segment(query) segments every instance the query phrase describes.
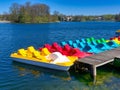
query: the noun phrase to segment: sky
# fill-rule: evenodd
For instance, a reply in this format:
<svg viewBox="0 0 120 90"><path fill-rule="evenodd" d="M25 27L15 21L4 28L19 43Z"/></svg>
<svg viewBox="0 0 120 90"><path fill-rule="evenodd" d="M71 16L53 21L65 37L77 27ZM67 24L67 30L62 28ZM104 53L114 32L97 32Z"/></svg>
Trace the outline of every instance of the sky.
<svg viewBox="0 0 120 90"><path fill-rule="evenodd" d="M31 2L31 4L40 3L42 3L48 5L50 8L51 15L54 11L58 11L62 14L69 15L96 15L111 14L116 14L120 13L120 0L0 0L0 14L3 14L5 12L9 12L9 8L13 3L24 4L27 2Z"/></svg>

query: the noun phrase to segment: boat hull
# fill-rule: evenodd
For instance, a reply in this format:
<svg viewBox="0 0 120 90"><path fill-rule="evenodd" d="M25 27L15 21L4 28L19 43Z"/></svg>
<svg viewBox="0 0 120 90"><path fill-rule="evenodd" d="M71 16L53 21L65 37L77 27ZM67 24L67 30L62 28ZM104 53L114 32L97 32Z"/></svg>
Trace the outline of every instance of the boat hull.
<svg viewBox="0 0 120 90"><path fill-rule="evenodd" d="M70 68L70 66L62 66L48 63L40 62L29 60L22 59L18 58L14 58L13 61L14 61L27 64L38 66L50 69L52 69L64 71L68 71Z"/></svg>

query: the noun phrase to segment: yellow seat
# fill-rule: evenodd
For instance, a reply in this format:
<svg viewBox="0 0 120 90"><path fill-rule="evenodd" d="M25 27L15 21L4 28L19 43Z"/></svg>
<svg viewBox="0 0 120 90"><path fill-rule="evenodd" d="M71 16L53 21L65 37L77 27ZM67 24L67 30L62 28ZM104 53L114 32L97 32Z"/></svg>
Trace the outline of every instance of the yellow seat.
<svg viewBox="0 0 120 90"><path fill-rule="evenodd" d="M41 62L49 62L46 58L45 56L41 55L39 51L34 51L33 53L35 58L39 59Z"/></svg>
<svg viewBox="0 0 120 90"><path fill-rule="evenodd" d="M32 58L33 57L33 53L31 53L31 52L27 50L26 55L27 57Z"/></svg>
<svg viewBox="0 0 120 90"><path fill-rule="evenodd" d="M106 42L110 42L110 40L106 40Z"/></svg>
<svg viewBox="0 0 120 90"><path fill-rule="evenodd" d="M75 62L78 58L79 57L71 56L67 56L67 57L71 62Z"/></svg>
<svg viewBox="0 0 120 90"><path fill-rule="evenodd" d="M51 54L47 48L42 48L41 53L41 55L47 56L47 55Z"/></svg>
<svg viewBox="0 0 120 90"><path fill-rule="evenodd" d="M36 49L32 46L30 46L26 49L30 52L33 53L35 50Z"/></svg>
<svg viewBox="0 0 120 90"><path fill-rule="evenodd" d="M56 63L56 65L65 66L69 66L73 65L73 62L70 61L70 62L58 63Z"/></svg>
<svg viewBox="0 0 120 90"><path fill-rule="evenodd" d="M26 55L26 50L22 49L19 49L18 51L18 55L19 54L25 57Z"/></svg>
<svg viewBox="0 0 120 90"><path fill-rule="evenodd" d="M120 41L118 39L114 39L116 40L112 40L118 44L120 44Z"/></svg>
<svg viewBox="0 0 120 90"><path fill-rule="evenodd" d="M39 51L34 51L33 54L35 58L41 59L41 56Z"/></svg>

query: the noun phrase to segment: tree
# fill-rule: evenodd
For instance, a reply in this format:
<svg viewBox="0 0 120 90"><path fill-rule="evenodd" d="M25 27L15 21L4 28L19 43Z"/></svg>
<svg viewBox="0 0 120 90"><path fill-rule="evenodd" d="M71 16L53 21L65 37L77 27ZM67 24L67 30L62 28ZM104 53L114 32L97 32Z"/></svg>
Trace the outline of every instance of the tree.
<svg viewBox="0 0 120 90"><path fill-rule="evenodd" d="M104 20L114 20L115 19L114 15L108 14L107 15L103 15Z"/></svg>
<svg viewBox="0 0 120 90"><path fill-rule="evenodd" d="M120 14L116 14L118 15L115 15L115 20L120 22Z"/></svg>
<svg viewBox="0 0 120 90"><path fill-rule="evenodd" d="M50 13L50 9L48 5L44 4L38 4L40 3L31 5L30 2L26 2L24 5L20 5L16 3L12 4L10 8L10 13L11 21L21 23L28 23L32 22L30 23L43 22L49 22Z"/></svg>
<svg viewBox="0 0 120 90"><path fill-rule="evenodd" d="M10 8L10 17L11 21L18 22L18 20L20 9L20 5L16 3L13 3L11 7Z"/></svg>

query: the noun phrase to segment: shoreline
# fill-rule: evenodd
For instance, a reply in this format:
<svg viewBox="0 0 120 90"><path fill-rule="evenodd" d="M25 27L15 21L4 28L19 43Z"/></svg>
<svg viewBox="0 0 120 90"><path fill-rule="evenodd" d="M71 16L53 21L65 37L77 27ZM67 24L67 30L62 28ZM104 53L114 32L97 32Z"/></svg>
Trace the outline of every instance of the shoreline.
<svg viewBox="0 0 120 90"><path fill-rule="evenodd" d="M11 21L0 21L0 23L11 23Z"/></svg>

